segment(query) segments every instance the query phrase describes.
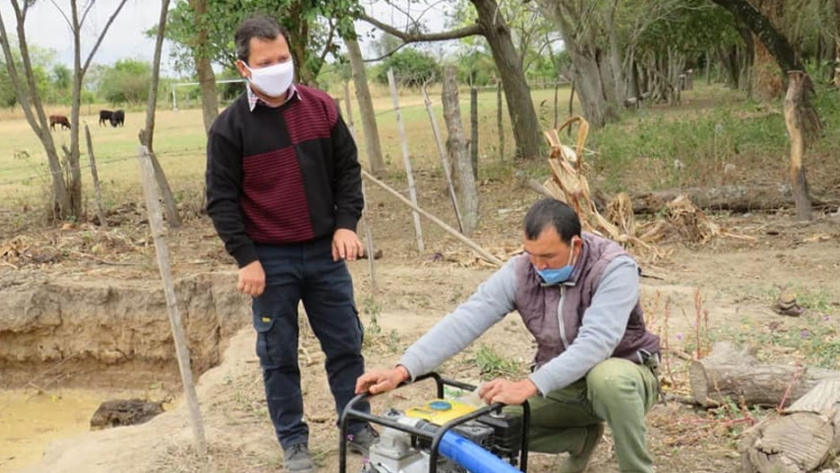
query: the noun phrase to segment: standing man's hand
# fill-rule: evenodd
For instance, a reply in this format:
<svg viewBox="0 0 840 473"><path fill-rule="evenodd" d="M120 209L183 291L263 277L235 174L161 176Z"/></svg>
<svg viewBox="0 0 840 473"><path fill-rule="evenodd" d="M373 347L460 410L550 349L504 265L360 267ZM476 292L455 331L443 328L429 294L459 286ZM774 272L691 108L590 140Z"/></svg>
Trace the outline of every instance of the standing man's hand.
<svg viewBox="0 0 840 473"><path fill-rule="evenodd" d="M519 405L529 398L539 393L538 389L530 379L515 382L501 378L497 378L483 385L478 394L487 404L500 403L508 405Z"/></svg>
<svg viewBox="0 0 840 473"><path fill-rule="evenodd" d="M340 228L335 231L332 243L332 252L333 260L336 261L343 259L350 261L354 261L363 254L363 246L361 242L354 231L347 229Z"/></svg>
<svg viewBox="0 0 840 473"><path fill-rule="evenodd" d="M254 296L259 296L264 292L266 279L264 269L259 261L256 260L239 269L237 289L247 295Z"/></svg>
<svg viewBox="0 0 840 473"><path fill-rule="evenodd" d="M367 392L371 394L377 394L386 392L394 389L401 383L411 378L410 374L404 366L400 365L392 369L377 369L371 370L358 378L356 384L355 393L359 394Z"/></svg>

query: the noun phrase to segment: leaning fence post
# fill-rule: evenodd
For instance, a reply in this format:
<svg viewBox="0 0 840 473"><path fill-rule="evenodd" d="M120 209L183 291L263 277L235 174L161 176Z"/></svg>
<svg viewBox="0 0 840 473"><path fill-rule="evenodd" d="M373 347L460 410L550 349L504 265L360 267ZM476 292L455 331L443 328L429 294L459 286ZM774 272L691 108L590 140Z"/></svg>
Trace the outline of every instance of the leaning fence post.
<svg viewBox="0 0 840 473"><path fill-rule="evenodd" d="M100 226L104 228L107 227L107 222L105 218L104 206L102 198L101 188L93 150L91 135L87 124L85 124L85 130L88 153L90 164L92 177L97 204L97 212Z"/></svg>
<svg viewBox="0 0 840 473"><path fill-rule="evenodd" d="M188 406L196 450L201 457L207 456L207 449L203 424L190 366L190 355L182 322L179 311L171 273L169 252L166 240L159 192L153 166L147 146L138 146L138 155L146 205L160 273L163 282L168 314L173 334L179 368Z"/></svg>
<svg viewBox="0 0 840 473"><path fill-rule="evenodd" d="M401 116L398 94L396 84L394 77L393 70L389 68L387 75L400 136L401 140L402 150L405 166L411 201L414 206L418 206L417 201L416 189L408 147L404 126ZM413 216L419 253L424 253L424 244L422 234L422 230L419 213L413 210Z"/></svg>
<svg viewBox="0 0 840 473"><path fill-rule="evenodd" d="M375 261L374 247L370 222L370 213L368 209L368 201L365 189L364 181L362 180L361 185L363 200L365 204L362 210L362 222L364 226L365 236L365 249L368 258L369 264L371 287L371 292L375 294L377 290L377 286L375 274ZM350 97L349 82L345 82L344 91L347 114L348 127L355 142L356 137ZM369 159L371 151L366 147Z"/></svg>

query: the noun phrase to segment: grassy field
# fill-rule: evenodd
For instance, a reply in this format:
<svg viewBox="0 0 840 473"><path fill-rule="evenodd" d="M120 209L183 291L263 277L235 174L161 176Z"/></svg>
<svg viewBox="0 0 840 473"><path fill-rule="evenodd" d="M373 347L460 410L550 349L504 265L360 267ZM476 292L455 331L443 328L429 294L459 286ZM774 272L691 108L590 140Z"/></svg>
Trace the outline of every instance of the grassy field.
<svg viewBox="0 0 840 473"><path fill-rule="evenodd" d="M6 112L0 119L0 197L23 202L43 195L49 187L46 159L40 142L18 109L15 113ZM201 183L204 166L205 137L200 109L185 109L174 111L167 107L160 107L156 119L155 149L174 188L189 192ZM137 134L145 119L145 111L127 111L125 128L98 127L97 106L88 110L85 106L81 120L90 126L98 169L106 200L115 200L133 189L139 189L138 169L135 161ZM428 115L421 95L413 92L400 98L401 112L415 169L422 170L438 166L439 160ZM390 170L399 171L403 165L398 129L390 97L380 96L375 99L375 107L385 158ZM479 93L480 141L483 162L490 166L499 160L496 117L496 91L488 90ZM533 93L535 104L545 103L541 109L545 126L551 126L549 119L553 121L553 90L538 90ZM505 140L506 154L512 157L514 144L505 106ZM445 130L438 91L432 89L431 94L439 126ZM467 130L469 126L469 96L466 90L461 96L463 121ZM54 131L53 136L57 146L70 144L70 131ZM568 109L568 90L561 90L558 108L563 111ZM357 126L360 159L366 161L361 127ZM89 171L85 168L85 192L89 191ZM47 107L47 113L64 113L68 111ZM353 110L358 122L358 107Z"/></svg>
<svg viewBox="0 0 840 473"><path fill-rule="evenodd" d="M588 158L598 187L606 191L656 189L689 185L715 185L756 180L786 181L787 141L781 103L760 104L743 99L740 93L712 85L685 92L680 106L658 105L627 113L624 121L590 133ZM14 208L28 207L47 200L49 192L48 169L40 143L19 110L0 115L0 197ZM155 149L175 191L182 199L197 199L203 181L205 140L200 109L172 110L162 103L157 115ZM98 127L97 106L84 107L82 121L90 125L106 205L114 205L140 197L138 170L135 160L137 135L146 114L141 110L128 110L125 128ZM504 154L499 153L496 90L482 90L479 95L480 179L503 179L518 171L542 179L546 177L545 164L514 161L514 142L505 106ZM404 90L399 101L413 166L417 172L437 172L441 166L429 119L420 91ZM374 98L383 152L391 179L404 180L403 162L398 129L390 97L376 88ZM835 167L822 168L824 164L835 164L840 136L836 127L827 127L822 140L806 154L806 165L815 170L809 175L819 186L831 188L838 182L829 175ZM533 90L532 96L543 130L554 124L554 89ZM827 89L818 95L817 105L824 122L837 123L840 119L840 103L836 90ZM569 88L559 89L558 112L561 122L568 112ZM430 91L439 127L445 130L438 88ZM462 121L469 131L469 95L467 89L461 91ZM365 163L364 142L358 120L358 107L353 108L361 160ZM69 145L69 131L54 131L56 146ZM92 197L89 168L83 170L85 194ZM47 113L66 112L48 106Z"/></svg>

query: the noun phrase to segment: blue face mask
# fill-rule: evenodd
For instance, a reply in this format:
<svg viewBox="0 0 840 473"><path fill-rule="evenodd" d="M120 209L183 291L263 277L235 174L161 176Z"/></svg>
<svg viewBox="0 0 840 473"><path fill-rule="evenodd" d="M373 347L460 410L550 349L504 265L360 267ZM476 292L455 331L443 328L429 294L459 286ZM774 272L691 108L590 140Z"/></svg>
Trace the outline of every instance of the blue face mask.
<svg viewBox="0 0 840 473"><path fill-rule="evenodd" d="M541 270L534 268L537 273L546 285L556 285L567 281L571 276L575 267L571 264L573 256L573 250L574 246L572 244L572 251L570 251L569 264L563 267L554 269L555 268L548 268Z"/></svg>
<svg viewBox="0 0 840 473"><path fill-rule="evenodd" d="M569 265L564 266L563 268L553 269L548 268L543 270L535 270L546 285L554 285L562 283L568 280L572 274L574 267L575 266Z"/></svg>

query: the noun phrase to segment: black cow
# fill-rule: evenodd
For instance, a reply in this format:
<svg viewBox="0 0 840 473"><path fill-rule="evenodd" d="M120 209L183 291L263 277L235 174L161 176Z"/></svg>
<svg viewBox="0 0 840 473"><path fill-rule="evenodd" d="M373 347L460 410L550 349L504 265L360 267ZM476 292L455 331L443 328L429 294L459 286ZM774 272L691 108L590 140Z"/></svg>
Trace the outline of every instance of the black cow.
<svg viewBox="0 0 840 473"><path fill-rule="evenodd" d="M63 129L71 129L71 126L69 120L66 116L60 115L50 115L49 118L50 128L53 132L55 129L55 125L57 124L61 125Z"/></svg>
<svg viewBox="0 0 840 473"><path fill-rule="evenodd" d="M112 113L110 120L111 125L114 127L120 126L124 126L125 114L123 110L117 110Z"/></svg>
<svg viewBox="0 0 840 473"><path fill-rule="evenodd" d="M110 110L100 110L99 113L99 126L106 125L110 122L114 112Z"/></svg>

